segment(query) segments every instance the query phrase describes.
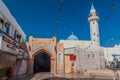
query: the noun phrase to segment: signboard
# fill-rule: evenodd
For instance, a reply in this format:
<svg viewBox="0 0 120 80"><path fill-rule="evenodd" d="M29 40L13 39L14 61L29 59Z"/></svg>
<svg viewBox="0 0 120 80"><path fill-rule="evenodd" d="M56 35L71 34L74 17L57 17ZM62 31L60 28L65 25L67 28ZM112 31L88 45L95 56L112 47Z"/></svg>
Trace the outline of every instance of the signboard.
<svg viewBox="0 0 120 80"><path fill-rule="evenodd" d="M64 54L74 54L76 52L76 48L74 47L70 48L65 48L64 50Z"/></svg>
<svg viewBox="0 0 120 80"><path fill-rule="evenodd" d="M3 36L3 41L6 43L2 43L7 46L3 46L3 47L5 51L9 51L10 53L9 49L6 49L6 47L18 52L23 53L24 53L24 51L18 43L17 43L13 40L6 36ZM15 53L16 53L16 52L15 51Z"/></svg>

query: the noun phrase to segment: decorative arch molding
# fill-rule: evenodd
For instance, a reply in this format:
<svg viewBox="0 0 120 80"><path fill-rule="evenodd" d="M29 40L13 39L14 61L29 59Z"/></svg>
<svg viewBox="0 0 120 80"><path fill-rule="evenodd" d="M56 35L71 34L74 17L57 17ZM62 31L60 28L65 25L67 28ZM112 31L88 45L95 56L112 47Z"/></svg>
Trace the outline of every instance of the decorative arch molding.
<svg viewBox="0 0 120 80"><path fill-rule="evenodd" d="M28 60L28 68L27 72L28 74L32 74L33 73L35 56L36 55L43 52L49 56L50 56L50 73L55 74L57 69L56 63L58 62L56 60L58 59L56 58L57 56L56 57L57 53L56 51L58 50L55 49L56 43L56 37L50 38L35 38L32 36L29 37L29 42L28 42L25 44L26 50L28 54L29 59Z"/></svg>
<svg viewBox="0 0 120 80"><path fill-rule="evenodd" d="M53 52L47 48L43 47L42 47L38 49L37 49L30 53L29 52L30 56L30 60L33 60L30 62L29 63L30 66L31 64L30 71L33 71L30 73L33 73L34 59L35 55L39 54L40 52L44 52L48 55L50 56L50 72L51 74L55 74L56 72L56 52Z"/></svg>
<svg viewBox="0 0 120 80"><path fill-rule="evenodd" d="M35 50L31 53L29 54L31 54L30 58L33 59L34 59L34 56L40 52L43 52L41 51L45 52L47 52L45 53L49 55L51 59L55 59L55 52L53 52L47 48L43 47L40 48Z"/></svg>

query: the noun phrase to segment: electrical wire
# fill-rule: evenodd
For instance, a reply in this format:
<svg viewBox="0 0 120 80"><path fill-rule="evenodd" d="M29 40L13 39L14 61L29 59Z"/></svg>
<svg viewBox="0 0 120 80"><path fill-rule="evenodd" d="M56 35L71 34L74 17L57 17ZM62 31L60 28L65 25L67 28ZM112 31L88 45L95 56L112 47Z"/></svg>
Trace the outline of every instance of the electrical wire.
<svg viewBox="0 0 120 80"><path fill-rule="evenodd" d="M60 0L60 6L58 12L57 20L56 25L56 30L54 35L56 38L57 32L58 34L58 29L60 24L60 20L62 12L62 6L63 0Z"/></svg>

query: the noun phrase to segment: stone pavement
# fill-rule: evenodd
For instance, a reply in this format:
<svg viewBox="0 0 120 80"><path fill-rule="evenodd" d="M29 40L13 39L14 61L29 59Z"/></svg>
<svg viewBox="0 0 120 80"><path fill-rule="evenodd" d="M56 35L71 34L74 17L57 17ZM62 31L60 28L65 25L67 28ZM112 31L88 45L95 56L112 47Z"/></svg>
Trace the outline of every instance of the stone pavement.
<svg viewBox="0 0 120 80"><path fill-rule="evenodd" d="M13 77L15 78L3 79L4 80L31 80L31 78L35 75L22 75L18 76Z"/></svg>
<svg viewBox="0 0 120 80"><path fill-rule="evenodd" d="M25 75L17 76L12 79L7 79L10 80L120 80L120 71L119 70L116 72L115 72L112 70L89 70L84 73L85 74L76 73L72 74L74 73L66 74L56 74L54 75L49 73L51 72L45 72L39 73L32 75Z"/></svg>
<svg viewBox="0 0 120 80"><path fill-rule="evenodd" d="M42 80L47 78L51 78L55 76L47 72L42 72L44 73L38 73L35 75L34 76L31 80Z"/></svg>
<svg viewBox="0 0 120 80"><path fill-rule="evenodd" d="M59 74L53 75L49 73L38 73L30 80L113 80L113 78L104 78L106 79L101 78L97 78L92 76L93 77L87 76L83 76L82 74L82 76L79 74ZM117 78L116 80L118 80Z"/></svg>

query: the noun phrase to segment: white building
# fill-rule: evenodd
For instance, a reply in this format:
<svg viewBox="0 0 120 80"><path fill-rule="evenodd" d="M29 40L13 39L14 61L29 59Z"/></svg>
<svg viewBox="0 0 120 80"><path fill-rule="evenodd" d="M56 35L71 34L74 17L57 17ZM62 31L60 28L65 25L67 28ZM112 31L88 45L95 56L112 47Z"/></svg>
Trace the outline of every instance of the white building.
<svg viewBox="0 0 120 80"><path fill-rule="evenodd" d="M113 47L108 47L104 48L104 52L105 58L106 60L111 62L115 59L114 58L118 59L119 62L120 60L120 45L116 45Z"/></svg>
<svg viewBox="0 0 120 80"><path fill-rule="evenodd" d="M109 65L111 64L114 59L116 59L120 61L120 45L117 46L117 45L113 47L102 47L100 46L99 31L98 23L99 17L97 14L97 13L93 5L94 4L92 4L89 17L88 16L88 20L90 24L90 28L91 40L79 40L77 36L72 33L67 39L68 40L60 40L59 43L63 43L64 45L64 54L72 54L76 55L77 59L75 62L78 66L75 68L76 70L79 65L79 67L81 69L83 68L88 69L90 68L90 69L94 68L92 69L99 68L97 69L104 68L106 64L106 63L110 62ZM84 64L87 63L86 65Z"/></svg>
<svg viewBox="0 0 120 80"><path fill-rule="evenodd" d="M87 69L101 69L105 68L105 61L104 52L104 48L100 47L99 32L98 24L99 16L98 16L94 7L93 4L92 4L90 12L88 19L88 20L90 24L90 28L91 40L79 40L77 36L72 33L67 39L68 40L60 40L59 43L63 43L64 45L64 54L67 55L71 55L71 54L76 56L76 60L74 62L74 71L78 71L77 72L81 69L85 70L85 69L89 70ZM67 66L68 65L64 66L67 67Z"/></svg>
<svg viewBox="0 0 120 80"><path fill-rule="evenodd" d="M21 28L18 24L14 17L12 15L9 11L8 9L2 1L0 1L0 32L1 30L0 38L1 36L0 40L1 46L0 44L0 49L4 51L4 50L9 52L12 53L16 54L17 52L17 50L13 50L9 48L7 48L10 47L12 47L16 45L16 46L20 46L21 42L24 42L26 40L26 36L22 29ZM7 45L9 46L7 47L6 45Z"/></svg>
<svg viewBox="0 0 120 80"><path fill-rule="evenodd" d="M2 1L3 0L0 0L0 77L5 75L6 72L8 68L13 67L18 63L15 63L19 60L17 59L23 58L25 52L21 44L23 42L25 42L26 38L26 36L24 32L23 31L20 26L12 15L9 10L6 6Z"/></svg>

